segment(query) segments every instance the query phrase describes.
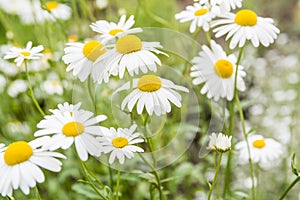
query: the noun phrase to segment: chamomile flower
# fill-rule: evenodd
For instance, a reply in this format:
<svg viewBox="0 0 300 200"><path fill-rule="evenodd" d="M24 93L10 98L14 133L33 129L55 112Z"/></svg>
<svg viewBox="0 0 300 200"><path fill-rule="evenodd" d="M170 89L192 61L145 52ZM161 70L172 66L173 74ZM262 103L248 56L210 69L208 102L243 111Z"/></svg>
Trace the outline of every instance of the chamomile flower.
<svg viewBox="0 0 300 200"><path fill-rule="evenodd" d="M234 9L242 7L242 0L216 0L219 2L216 4L220 5L220 11L224 13L224 12L228 12L232 9Z"/></svg>
<svg viewBox="0 0 300 200"><path fill-rule="evenodd" d="M38 59L44 54L40 53L44 49L42 45L40 45L36 47L32 47L32 43L33 42L29 41L26 46L25 48L12 47L9 52L6 52L6 54L4 57L4 59L10 59L15 58L14 62L15 62L17 66L21 66L21 65L25 59L30 60Z"/></svg>
<svg viewBox="0 0 300 200"><path fill-rule="evenodd" d="M215 150L223 153L231 149L231 142L232 136L228 136L221 133L220 133L217 135L216 133L212 133L212 135L208 137L210 137L209 146L208 144L208 149L213 150Z"/></svg>
<svg viewBox="0 0 300 200"><path fill-rule="evenodd" d="M103 80L108 83L109 76L105 66L104 65L103 56L106 52L106 48L104 46L100 41L92 40L85 43L78 43L80 42L72 43L67 43L67 47L64 50L65 54L62 58L65 63L69 65L66 70L68 72L73 70L73 75L78 77L81 82L85 81L92 72L94 66L97 67L97 74L93 74L94 82L98 81L100 84ZM97 59L97 63L95 62Z"/></svg>
<svg viewBox="0 0 300 200"><path fill-rule="evenodd" d="M282 144L281 144L273 139L269 138L265 138L261 135L249 135L248 140L251 154L251 158L253 163L258 163L260 166L265 167L277 161L282 155L284 151ZM235 147L239 152L238 155L238 160L242 163L247 163L249 159L249 155L248 153L246 141L242 141L238 143L237 143Z"/></svg>
<svg viewBox="0 0 300 200"><path fill-rule="evenodd" d="M48 141L49 137L45 136L34 140L30 142L20 141L14 142L4 148L2 143L0 150L0 193L3 197L8 196L12 196L13 190L20 188L25 195L29 194L31 188L35 187L36 183L40 183L44 182L45 178L44 174L41 169L42 168L46 169L50 171L57 172L61 171L61 167L62 163L56 158L66 158L65 156L59 153L46 150L40 147Z"/></svg>
<svg viewBox="0 0 300 200"><path fill-rule="evenodd" d="M207 94L207 98L213 98L216 102L221 98L225 98L229 101L233 99L234 91L235 74L236 70L236 65L237 59L234 54L226 55L226 52L222 48L222 47L212 40L211 43L211 49L205 45L201 46L203 51L199 52L199 56L194 58L192 61L193 65L191 69L191 77L196 78L193 80L193 84L197 85L205 83L201 90L201 94ZM241 91L245 91L245 84L243 78L246 74L243 70L243 66L239 66L237 76L237 89Z"/></svg>
<svg viewBox="0 0 300 200"><path fill-rule="evenodd" d="M178 107L182 107L181 101L182 97L176 90L185 92L189 92L188 89L182 86L176 85L170 80L164 79L154 75L145 75L141 77L133 80L132 87L135 89L127 96L126 96L121 105L121 109L124 110L127 104L128 109L131 113L136 103L137 105L137 113L140 114L143 112L144 107L149 115L153 115L153 112L158 116L171 112L171 107L170 102ZM117 92L130 89L130 83L128 82L115 91Z"/></svg>
<svg viewBox="0 0 300 200"><path fill-rule="evenodd" d="M109 73L115 76L119 75L120 78L123 78L126 68L130 76L134 76L134 74L138 74L140 69L144 73L148 73L148 70L156 72L156 64L161 65L161 61L159 59L154 53L158 54L162 54L167 55L156 48L162 48L159 42L142 42L140 38L134 35L127 35L119 38L116 43L115 46L111 52L107 54L106 59L110 61L105 64L109 67Z"/></svg>
<svg viewBox="0 0 300 200"><path fill-rule="evenodd" d="M63 93L63 88L61 82L57 80L46 80L46 81L42 83L42 87L46 93L50 95L57 94L62 95Z"/></svg>
<svg viewBox="0 0 300 200"><path fill-rule="evenodd" d="M219 5L218 7L215 3L211 5L208 1L204 3L200 2L201 3L196 3L192 6L190 5L186 7L186 10L180 11L182 12L176 14L175 17L178 20L182 23L190 21L192 21L189 29L192 34L196 31L196 27L202 27L205 32L209 31L210 27L210 23L212 19L216 17L219 12Z"/></svg>
<svg viewBox="0 0 300 200"><path fill-rule="evenodd" d="M36 136L52 135L47 144L46 143L43 147L50 150L55 150L59 148L68 149L74 142L75 144L76 150L81 160L86 161L88 158L88 154L95 156L100 156L101 150L101 146L96 140L95 136L100 136L105 128L101 126L95 125L107 118L105 115L100 115L92 118L93 113L82 109L78 109L78 105L73 105L73 109L68 112L68 109L71 109L71 105L62 105L58 107L61 109L50 110L52 113L52 115L48 115L41 121L36 125L40 130L36 131L34 135Z"/></svg>
<svg viewBox="0 0 300 200"><path fill-rule="evenodd" d="M64 4L56 2L57 1L47 1L49 2L45 3L45 7L47 11L46 12L48 11L51 15L49 15L49 18L56 19L66 20L70 18L71 14L71 8L68 6Z"/></svg>
<svg viewBox="0 0 300 200"><path fill-rule="evenodd" d="M102 137L97 137L98 141L100 142L103 147L103 152L106 154L110 152L111 152L109 159L109 163L112 164L116 158L119 160L120 164L124 164L125 158L129 159L134 157L134 152L144 152L144 150L140 147L134 145L145 141L141 138L139 138L141 133L135 132L137 125L135 124L128 129L126 128L118 128L117 130L114 128L110 128L109 131L104 133Z"/></svg>
<svg viewBox="0 0 300 200"><path fill-rule="evenodd" d="M132 14L126 21L126 15L122 15L119 22L117 24L113 22L108 22L105 20L100 20L95 23L92 23L90 26L92 29L94 31L101 34L100 39L102 39L103 42L122 36L139 32L143 32L141 28L135 28L131 29L135 22L134 17Z"/></svg>
<svg viewBox="0 0 300 200"><path fill-rule="evenodd" d="M26 82L27 81L25 81L21 79L18 79L14 81L8 86L7 92L10 97L14 97L13 98L18 96L19 94L24 92L28 90L28 86Z"/></svg>
<svg viewBox="0 0 300 200"><path fill-rule="evenodd" d="M266 18L258 17L254 11L250 10L239 10L236 14L230 13L220 15L221 19L216 20L212 23L212 27L219 26L213 30L217 38L227 34L226 40L231 39L229 47L233 49L238 45L239 47L243 47L246 41L250 40L254 47L258 47L260 43L261 44L266 47L273 43L277 36L280 32L278 28L274 26L274 21L270 18Z"/></svg>

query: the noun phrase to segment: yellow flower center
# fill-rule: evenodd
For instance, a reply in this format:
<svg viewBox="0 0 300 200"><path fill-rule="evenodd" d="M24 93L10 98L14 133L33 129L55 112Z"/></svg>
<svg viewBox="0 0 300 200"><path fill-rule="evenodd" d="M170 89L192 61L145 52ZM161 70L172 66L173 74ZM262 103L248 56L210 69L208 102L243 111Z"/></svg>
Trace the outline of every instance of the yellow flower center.
<svg viewBox="0 0 300 200"><path fill-rule="evenodd" d="M4 153L4 160L7 165L11 166L27 161L32 156L33 152L32 147L26 142L22 141L18 141L10 144Z"/></svg>
<svg viewBox="0 0 300 200"><path fill-rule="evenodd" d="M110 30L109 33L109 34L114 36L119 33L124 31L121 29L112 29L114 30Z"/></svg>
<svg viewBox="0 0 300 200"><path fill-rule="evenodd" d="M138 89L145 92L152 92L156 91L160 89L162 85L161 79L157 76L153 75L143 75L139 80L137 84Z"/></svg>
<svg viewBox="0 0 300 200"><path fill-rule="evenodd" d="M50 1L45 4L47 10L50 11L51 11L57 8L59 4L55 1Z"/></svg>
<svg viewBox="0 0 300 200"><path fill-rule="evenodd" d="M261 140L256 140L251 144L256 148L261 148L265 147L266 143L265 145L265 140L263 139L259 139Z"/></svg>
<svg viewBox="0 0 300 200"><path fill-rule="evenodd" d="M27 51L24 51L19 53L26 57L31 55L31 53Z"/></svg>
<svg viewBox="0 0 300 200"><path fill-rule="evenodd" d="M119 53L124 54L128 54L133 52L140 51L142 48L142 44L141 40L137 36L131 35L127 35L127 36L120 37L116 43L116 48Z"/></svg>
<svg viewBox="0 0 300 200"><path fill-rule="evenodd" d="M62 133L66 136L74 136L74 137L79 135L83 133L84 131L84 127L81 123L77 122L70 122L66 124L65 124L62 129Z"/></svg>
<svg viewBox="0 0 300 200"><path fill-rule="evenodd" d="M233 67L232 63L224 59L222 59L218 60L215 64L214 69L215 67L215 71L218 76L222 78L230 78L232 76L233 72Z"/></svg>
<svg viewBox="0 0 300 200"><path fill-rule="evenodd" d="M201 9L195 11L194 14L196 16L201 16L207 13L208 11L209 10L205 8L201 8Z"/></svg>
<svg viewBox="0 0 300 200"><path fill-rule="evenodd" d="M52 81L51 84L54 88L55 87L59 86L59 82L57 81Z"/></svg>
<svg viewBox="0 0 300 200"><path fill-rule="evenodd" d="M253 26L257 24L257 17L256 13L250 10L242 10L238 12L237 13L235 17L235 23L241 26Z"/></svg>
<svg viewBox="0 0 300 200"><path fill-rule="evenodd" d="M128 145L128 140L126 138L122 137L116 137L118 138L114 138L112 141L112 145L117 148L122 148Z"/></svg>
<svg viewBox="0 0 300 200"><path fill-rule="evenodd" d="M71 34L73 35L69 35L68 38L68 42L77 42L78 40L78 36L75 34Z"/></svg>
<svg viewBox="0 0 300 200"><path fill-rule="evenodd" d="M94 62L99 56L103 55L106 51L105 47L104 49L102 43L94 40L92 40L88 42L84 45L82 52L83 51L84 56L88 59Z"/></svg>

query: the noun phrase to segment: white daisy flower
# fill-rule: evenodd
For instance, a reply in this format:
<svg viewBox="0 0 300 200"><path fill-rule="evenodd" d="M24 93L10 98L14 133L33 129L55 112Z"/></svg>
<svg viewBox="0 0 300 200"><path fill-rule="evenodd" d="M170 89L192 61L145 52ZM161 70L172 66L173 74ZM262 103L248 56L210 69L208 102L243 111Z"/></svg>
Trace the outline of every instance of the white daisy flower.
<svg viewBox="0 0 300 200"><path fill-rule="evenodd" d="M103 136L101 137L97 137L98 141L102 144L104 153L108 153L111 152L109 159L109 163L112 164L116 158L119 160L120 164L123 164L125 160L125 157L129 159L133 158L134 156L133 152L144 152L144 151L141 147L135 146L135 144L144 142L143 138L139 138L140 134L141 133L135 132L137 125L135 124L128 129L126 128L118 128L117 130L114 128L110 128L108 132L105 132Z"/></svg>
<svg viewBox="0 0 300 200"><path fill-rule="evenodd" d="M25 59L29 60L38 59L44 54L40 53L44 49L42 45L40 45L36 47L32 47L32 43L33 42L29 41L26 46L26 48L22 48L12 47L9 52L6 52L6 54L4 57L4 59L10 59L15 58L14 62L15 62L17 66L21 66L21 65Z"/></svg>
<svg viewBox="0 0 300 200"><path fill-rule="evenodd" d="M208 149L213 150L215 150L223 153L231 149L231 142L232 136L228 136L221 133L220 133L217 135L216 133L212 133L212 135L208 137L210 137L209 146L208 144Z"/></svg>
<svg viewBox="0 0 300 200"><path fill-rule="evenodd" d="M228 12L232 9L234 9L242 7L242 0L217 0L217 4L220 5L220 11L224 13L224 12Z"/></svg>
<svg viewBox="0 0 300 200"><path fill-rule="evenodd" d="M236 66L237 59L234 54L227 55L220 45L216 44L216 42L212 40L211 43L211 49L205 45L202 46L203 51L199 52L199 56L194 58L192 61L193 65L191 69L191 77L196 78L193 80L193 84L197 85L205 83L201 90L201 94L207 94L208 99L213 97L216 102L221 98L227 98L230 102L233 98L234 94L234 86ZM238 69L237 78L237 89L241 91L245 91L245 84L243 78L247 74L243 71L243 67L239 65Z"/></svg>
<svg viewBox="0 0 300 200"><path fill-rule="evenodd" d="M24 92L28 90L28 87L26 81L19 79L18 79L14 81L8 86L7 92L10 97L14 97L13 98L18 96L19 94Z"/></svg>
<svg viewBox="0 0 300 200"><path fill-rule="evenodd" d="M61 171L61 167L62 163L56 158L66 158L65 156L59 153L46 150L40 147L48 141L49 137L45 136L47 137L42 137L29 142L20 141L12 143L7 147L3 147L3 144L1 145L0 150L0 192L3 197L8 196L12 197L13 190L20 188L25 195L29 194L31 188L35 187L36 183L40 183L44 182L45 178L44 174L41 169L42 168L46 169L50 171L57 172Z"/></svg>
<svg viewBox="0 0 300 200"><path fill-rule="evenodd" d="M250 148L252 162L254 163L258 163L260 166L264 167L270 165L278 160L282 155L284 151L282 144L270 138L265 138L261 135L249 135L248 139ZM239 152L238 156L238 160L242 163L248 163L249 159L249 158L246 141L242 141L238 143L237 143L235 147Z"/></svg>
<svg viewBox="0 0 300 200"><path fill-rule="evenodd" d="M49 2L45 3L45 7L47 11L46 11L47 13L45 14L50 14L48 12L52 13L49 16L49 18L53 19L54 16L54 19L58 19L65 20L69 19L71 15L71 11L72 11L70 7L64 4L59 3L55 1L47 1Z"/></svg>
<svg viewBox="0 0 300 200"><path fill-rule="evenodd" d="M69 112L72 117L73 112L76 111L82 110L81 108L80 110L81 102L78 103L74 105L72 104L67 103L69 102L65 102L62 104L58 104L58 109L50 109L50 112L54 114L58 113L62 113Z"/></svg>
<svg viewBox="0 0 300 200"><path fill-rule="evenodd" d="M154 113L158 116L171 112L171 107L170 102L171 102L178 107L181 107L181 101L182 97L176 90L185 92L189 92L189 90L183 86L175 85L172 81L165 79L159 77L154 75L145 75L140 78L133 79L132 87L135 89L127 96L126 96L121 105L121 109L124 110L127 104L128 109L131 113L136 103L137 105L137 113L140 114L143 112L144 106L148 114L151 115ZM128 82L115 91L117 92L130 89L130 82Z"/></svg>
<svg viewBox="0 0 300 200"><path fill-rule="evenodd" d="M212 19L216 17L219 12L219 6L218 6L214 3L209 3L208 1L206 2L195 3L193 6L190 5L186 7L186 10L180 11L182 12L176 14L175 17L178 20L182 23L190 21L192 21L190 27L190 32L193 33L196 31L196 27L202 27L205 32L209 31L210 27L210 23Z"/></svg>
<svg viewBox="0 0 300 200"><path fill-rule="evenodd" d="M42 87L46 93L50 95L57 94L62 95L63 93L63 88L61 82L57 80L46 80L46 81L42 83Z"/></svg>
<svg viewBox="0 0 300 200"><path fill-rule="evenodd" d="M148 73L148 70L156 72L156 64L161 65L161 61L159 59L154 53L168 55L157 49L162 47L159 42L142 42L140 38L134 35L127 35L119 38L116 43L114 48L109 54L108 52L106 58L110 61L105 64L109 67L109 73L115 76L119 74L119 78L123 78L126 68L131 77L139 73L139 69L144 73Z"/></svg>
<svg viewBox="0 0 300 200"><path fill-rule="evenodd" d="M112 39L116 39L114 38L119 37L126 35L134 33L142 32L142 29L140 28L135 28L131 29L135 22L134 17L132 14L126 21L126 15L122 15L119 22L117 24L113 22L108 22L105 20L100 20L95 23L92 23L90 26L92 29L94 31L101 34L100 38L104 43Z"/></svg>
<svg viewBox="0 0 300 200"><path fill-rule="evenodd" d="M72 111L64 111L67 109L71 109L71 105L58 106L61 108L66 108L64 109L56 110L50 110L53 115L48 115L41 121L36 125L40 130L35 132L34 136L53 135L49 140L47 144L44 145L44 148L51 150L55 150L59 148L68 149L74 142L75 144L76 150L81 160L86 161L88 158L88 154L95 156L100 156L101 150L101 145L96 141L95 136L100 136L105 128L101 126L95 125L107 118L105 115L101 115L91 118L93 115L93 113L85 110L79 109L78 104L74 106Z"/></svg>
<svg viewBox="0 0 300 200"><path fill-rule="evenodd" d="M74 43L67 43L67 47L64 50L65 54L62 58L65 64L69 64L66 70L68 72L73 70L73 76L78 76L81 82L85 81L90 74L94 74L92 76L95 82L97 81L101 83L103 79L107 83L109 79L109 75L103 62L103 56L106 52L106 49L101 42L95 40L91 40L83 44L78 42ZM97 73L94 72L94 67L97 67Z"/></svg>
<svg viewBox="0 0 300 200"><path fill-rule="evenodd" d="M223 19L219 19L212 22L212 27L220 26L213 30L217 38L227 34L226 40L231 39L229 47L233 50L237 45L242 48L245 44L246 40L251 40L254 47L258 47L260 43L264 46L268 46L273 43L280 31L277 27L274 26L274 21L270 18L266 18L258 17L254 11L250 10L241 10L235 14L231 13L228 13L220 15Z"/></svg>

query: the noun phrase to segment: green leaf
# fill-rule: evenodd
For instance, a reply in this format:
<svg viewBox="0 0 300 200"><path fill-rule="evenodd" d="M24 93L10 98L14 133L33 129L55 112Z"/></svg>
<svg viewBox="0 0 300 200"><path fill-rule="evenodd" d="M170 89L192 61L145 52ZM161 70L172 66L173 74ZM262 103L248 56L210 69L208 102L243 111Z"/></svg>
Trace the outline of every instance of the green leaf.
<svg viewBox="0 0 300 200"><path fill-rule="evenodd" d="M101 198L99 196L93 189L90 185L82 183L76 183L72 185L72 190L73 190L77 193L82 195L88 198L89 199L97 199ZM102 192L103 196L107 196L106 193L107 192Z"/></svg>
<svg viewBox="0 0 300 200"><path fill-rule="evenodd" d="M296 176L300 176L299 170L297 169L296 164L295 157L295 153L293 153L292 156L291 161L291 165L292 171Z"/></svg>

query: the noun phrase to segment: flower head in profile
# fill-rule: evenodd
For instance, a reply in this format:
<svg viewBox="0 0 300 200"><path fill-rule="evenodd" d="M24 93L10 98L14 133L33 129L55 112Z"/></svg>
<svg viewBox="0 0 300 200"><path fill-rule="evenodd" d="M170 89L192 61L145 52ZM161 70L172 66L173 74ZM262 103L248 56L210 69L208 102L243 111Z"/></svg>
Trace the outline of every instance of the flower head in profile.
<svg viewBox="0 0 300 200"><path fill-rule="evenodd" d="M60 3L56 1L49 1L45 3L45 7L48 13L45 13L45 15L49 14L50 12L49 18L56 19L66 20L70 18L71 14L71 10L72 11L70 7L64 4Z"/></svg>
<svg viewBox="0 0 300 200"><path fill-rule="evenodd" d="M103 80L107 83L109 79L109 75L104 63L103 56L107 51L103 44L103 43L95 40L91 40L84 43L77 42L71 43L67 43L67 47L64 50L65 54L62 58L65 64L69 65L66 70L68 72L73 70L73 75L78 77L82 83L84 81L88 78L88 76L92 74L93 81L101 83ZM96 69L97 73L94 71Z"/></svg>
<svg viewBox="0 0 300 200"><path fill-rule="evenodd" d="M39 52L41 52L44 49L42 45L40 45L36 47L32 47L32 43L30 40L26 45L26 47L25 48L21 48L15 47L10 48L9 52L6 52L6 54L4 57L4 59L10 59L15 58L14 61L15 62L17 66L21 66L25 59L26 60L30 60L39 59L41 58L43 54Z"/></svg>
<svg viewBox="0 0 300 200"><path fill-rule="evenodd" d="M242 0L217 0L217 3L220 7L220 11L221 13L228 12L232 9L234 9L242 7Z"/></svg>
<svg viewBox="0 0 300 200"><path fill-rule="evenodd" d="M134 74L138 74L140 69L144 73L148 73L148 70L156 72L156 64L160 66L161 62L157 56L153 53L167 55L156 48L162 48L159 42L142 42L140 38L134 35L126 35L119 38L110 53L107 53L107 60L106 65L109 66L109 73L115 76L119 75L120 78L123 78L126 70L127 70L130 76L134 76Z"/></svg>
<svg viewBox="0 0 300 200"><path fill-rule="evenodd" d="M197 85L205 83L201 90L201 94L207 94L207 98L214 98L215 101L217 101L221 98L225 98L230 101L233 99L234 93L234 86L236 69L236 65L237 59L234 54L226 55L226 53L221 46L216 43L212 40L211 43L211 49L205 45L202 46L203 51L199 52L199 56L194 58L192 61L193 65L191 69L191 75L194 79L193 84ZM237 75L237 89L241 91L245 91L245 84L242 78L247 74L243 71L243 67L239 65Z"/></svg>
<svg viewBox="0 0 300 200"><path fill-rule="evenodd" d="M282 155L284 151L282 144L278 142L271 138L265 138L261 135L249 135L248 140L251 154L251 158L253 163L257 163L262 167L268 167L274 165L274 164ZM235 147L238 152L238 160L242 163L248 163L249 157L246 141L242 141L238 143L237 143Z"/></svg>
<svg viewBox="0 0 300 200"><path fill-rule="evenodd" d="M131 28L134 24L135 22L134 17L132 14L126 21L126 15L122 15L118 23L117 24L113 22L109 22L105 20L100 20L95 22L97 23L92 23L90 26L92 29L94 31L101 34L100 38L101 38L103 42L107 42L108 41L122 36L139 32L143 32L141 28Z"/></svg>
<svg viewBox="0 0 300 200"><path fill-rule="evenodd" d="M250 40L254 47L258 47L260 43L261 44L266 47L273 43L277 36L280 32L278 28L274 24L273 19L269 18L263 18L258 16L254 11L245 9L239 11L235 14L231 13L226 13L219 16L223 19L216 20L212 22L212 27L217 27L212 30L217 38L227 34L226 40L231 39L229 47L233 49L238 45L239 47L243 47L248 39Z"/></svg>
<svg viewBox="0 0 300 200"><path fill-rule="evenodd" d="M63 93L63 87L60 81L58 80L46 80L46 81L42 83L42 87L46 93L50 95L57 94L62 95Z"/></svg>
<svg viewBox="0 0 300 200"><path fill-rule="evenodd" d="M74 142L77 153L80 159L84 161L88 160L88 154L95 156L100 156L101 152L101 146L94 136L100 136L106 128L101 126L97 125L99 122L104 121L107 117L104 115L100 115L92 118L93 113L79 108L80 104L74 105L64 104L66 105L60 105L59 109L51 110L52 115L48 115L36 125L40 130L36 131L34 136L40 136L49 135L53 136L48 140L48 142L42 147L51 150L55 150L59 148L68 149Z"/></svg>
<svg viewBox="0 0 300 200"><path fill-rule="evenodd" d="M216 3L211 3L203 0L198 3L196 3L192 6L190 5L186 7L186 9L175 15L175 18L181 22L182 23L190 21L192 21L190 27L190 32L193 33L195 32L197 27L202 27L205 32L209 31L210 27L209 23L213 20L212 19L216 17L219 12L219 6L216 5Z"/></svg>
<svg viewBox="0 0 300 200"><path fill-rule="evenodd" d="M29 194L31 188L35 187L36 183L40 183L44 182L45 178L44 174L41 169L42 168L55 172L60 172L62 163L56 158L66 158L65 156L59 153L46 150L40 147L48 141L49 137L44 137L38 138L30 142L20 141L14 142L6 147L2 144L0 144L0 193L3 197L8 196L12 197L13 190L20 188L25 195Z"/></svg>
<svg viewBox="0 0 300 200"><path fill-rule="evenodd" d="M119 160L120 164L124 164L125 158L129 159L134 157L134 152L144 152L144 150L140 147L136 146L136 144L144 142L143 138L139 138L141 133L135 132L137 125L135 124L128 129L126 128L118 128L117 130L114 128L110 128L109 131L105 132L102 137L97 137L98 141L101 143L103 150L104 153L108 153L111 152L109 159L109 163L112 164L116 158Z"/></svg>
<svg viewBox="0 0 300 200"><path fill-rule="evenodd" d="M134 90L127 96L125 98L122 102L121 109L124 110L127 104L128 111L132 112L134 106L137 105L137 113L142 114L144 107L149 115L151 115L154 113L158 116L171 112L171 108L170 101L178 107L181 107L181 101L182 97L176 90L185 92L189 92L189 90L183 86L175 85L172 81L165 79L159 77L154 75L145 75L139 78L133 79L133 82L132 86ZM115 91L117 92L130 89L130 82L128 82Z"/></svg>
<svg viewBox="0 0 300 200"><path fill-rule="evenodd" d="M221 133L220 133L217 135L216 133L212 133L212 135L208 137L210 137L209 146L208 144L208 149L217 151L222 152L222 153L227 151L231 149L231 142L232 136L228 136Z"/></svg>

